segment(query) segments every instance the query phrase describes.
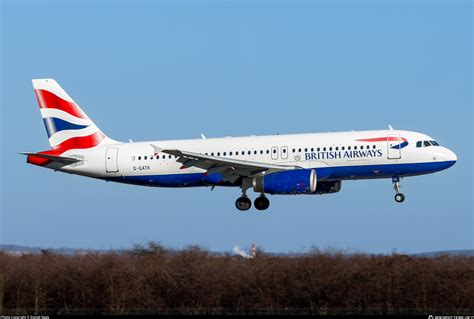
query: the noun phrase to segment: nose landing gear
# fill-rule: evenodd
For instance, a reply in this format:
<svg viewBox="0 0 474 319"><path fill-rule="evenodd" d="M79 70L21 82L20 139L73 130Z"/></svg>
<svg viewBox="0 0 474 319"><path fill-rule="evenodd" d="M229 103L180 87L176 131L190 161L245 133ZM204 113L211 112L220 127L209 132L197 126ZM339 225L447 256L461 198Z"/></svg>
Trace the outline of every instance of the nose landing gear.
<svg viewBox="0 0 474 319"><path fill-rule="evenodd" d="M400 193L400 177L396 176L395 175L392 179L393 187L396 193L395 197L394 197L396 202L398 203L402 203L405 199L405 195L402 193Z"/></svg>

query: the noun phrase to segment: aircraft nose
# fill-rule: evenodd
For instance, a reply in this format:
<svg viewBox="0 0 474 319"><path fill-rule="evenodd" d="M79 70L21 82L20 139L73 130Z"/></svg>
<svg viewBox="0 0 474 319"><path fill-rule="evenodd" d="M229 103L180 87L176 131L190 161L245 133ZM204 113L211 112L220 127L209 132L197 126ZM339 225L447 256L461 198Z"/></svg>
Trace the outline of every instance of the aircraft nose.
<svg viewBox="0 0 474 319"><path fill-rule="evenodd" d="M451 162L454 164L457 160L457 156L454 152L447 148L444 148L443 154L444 156L446 161Z"/></svg>

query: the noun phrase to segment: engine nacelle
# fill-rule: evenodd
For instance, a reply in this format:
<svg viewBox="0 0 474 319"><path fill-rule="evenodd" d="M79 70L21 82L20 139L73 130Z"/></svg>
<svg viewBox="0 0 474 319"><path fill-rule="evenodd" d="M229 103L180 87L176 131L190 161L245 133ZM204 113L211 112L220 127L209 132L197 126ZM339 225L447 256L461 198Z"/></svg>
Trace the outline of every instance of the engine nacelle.
<svg viewBox="0 0 474 319"><path fill-rule="evenodd" d="M314 193L317 189L317 177L315 169L294 169L296 170L282 171L268 174L263 176L255 177L253 180L253 188L255 192L274 194L309 194Z"/></svg>
<svg viewBox="0 0 474 319"><path fill-rule="evenodd" d="M342 182L340 181L322 181L317 183L317 187L315 192L313 193L316 194L327 194L339 192L341 190L341 186Z"/></svg>

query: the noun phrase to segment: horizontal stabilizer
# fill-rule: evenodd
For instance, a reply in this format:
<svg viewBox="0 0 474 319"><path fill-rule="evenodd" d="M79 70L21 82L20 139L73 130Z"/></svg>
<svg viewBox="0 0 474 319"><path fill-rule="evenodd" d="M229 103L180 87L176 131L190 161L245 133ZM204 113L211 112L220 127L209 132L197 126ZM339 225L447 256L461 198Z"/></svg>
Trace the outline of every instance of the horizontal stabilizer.
<svg viewBox="0 0 474 319"><path fill-rule="evenodd" d="M37 157L64 164L69 165L80 161L79 159L67 157L57 156L45 154L37 153L23 152L19 154Z"/></svg>

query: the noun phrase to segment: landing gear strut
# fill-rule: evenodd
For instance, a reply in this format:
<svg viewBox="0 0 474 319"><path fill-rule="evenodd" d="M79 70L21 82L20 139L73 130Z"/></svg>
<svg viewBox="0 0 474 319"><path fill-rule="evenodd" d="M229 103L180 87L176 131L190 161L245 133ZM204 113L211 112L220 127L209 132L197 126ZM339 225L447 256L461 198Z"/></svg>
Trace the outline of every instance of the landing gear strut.
<svg viewBox="0 0 474 319"><path fill-rule="evenodd" d="M263 194L262 195L255 199L254 201L254 205L257 210L265 210L269 207L270 203L267 197Z"/></svg>
<svg viewBox="0 0 474 319"><path fill-rule="evenodd" d="M250 179L244 178L242 182L242 196L237 199L235 203L236 208L241 211L245 211L249 210L252 204L250 199L247 197L246 193L248 189L252 186L252 180Z"/></svg>
<svg viewBox="0 0 474 319"><path fill-rule="evenodd" d="M400 193L400 178L397 176L393 177L392 178L393 187L396 193L395 197L394 197L396 202L398 203L402 203L405 199L405 195L402 193Z"/></svg>

